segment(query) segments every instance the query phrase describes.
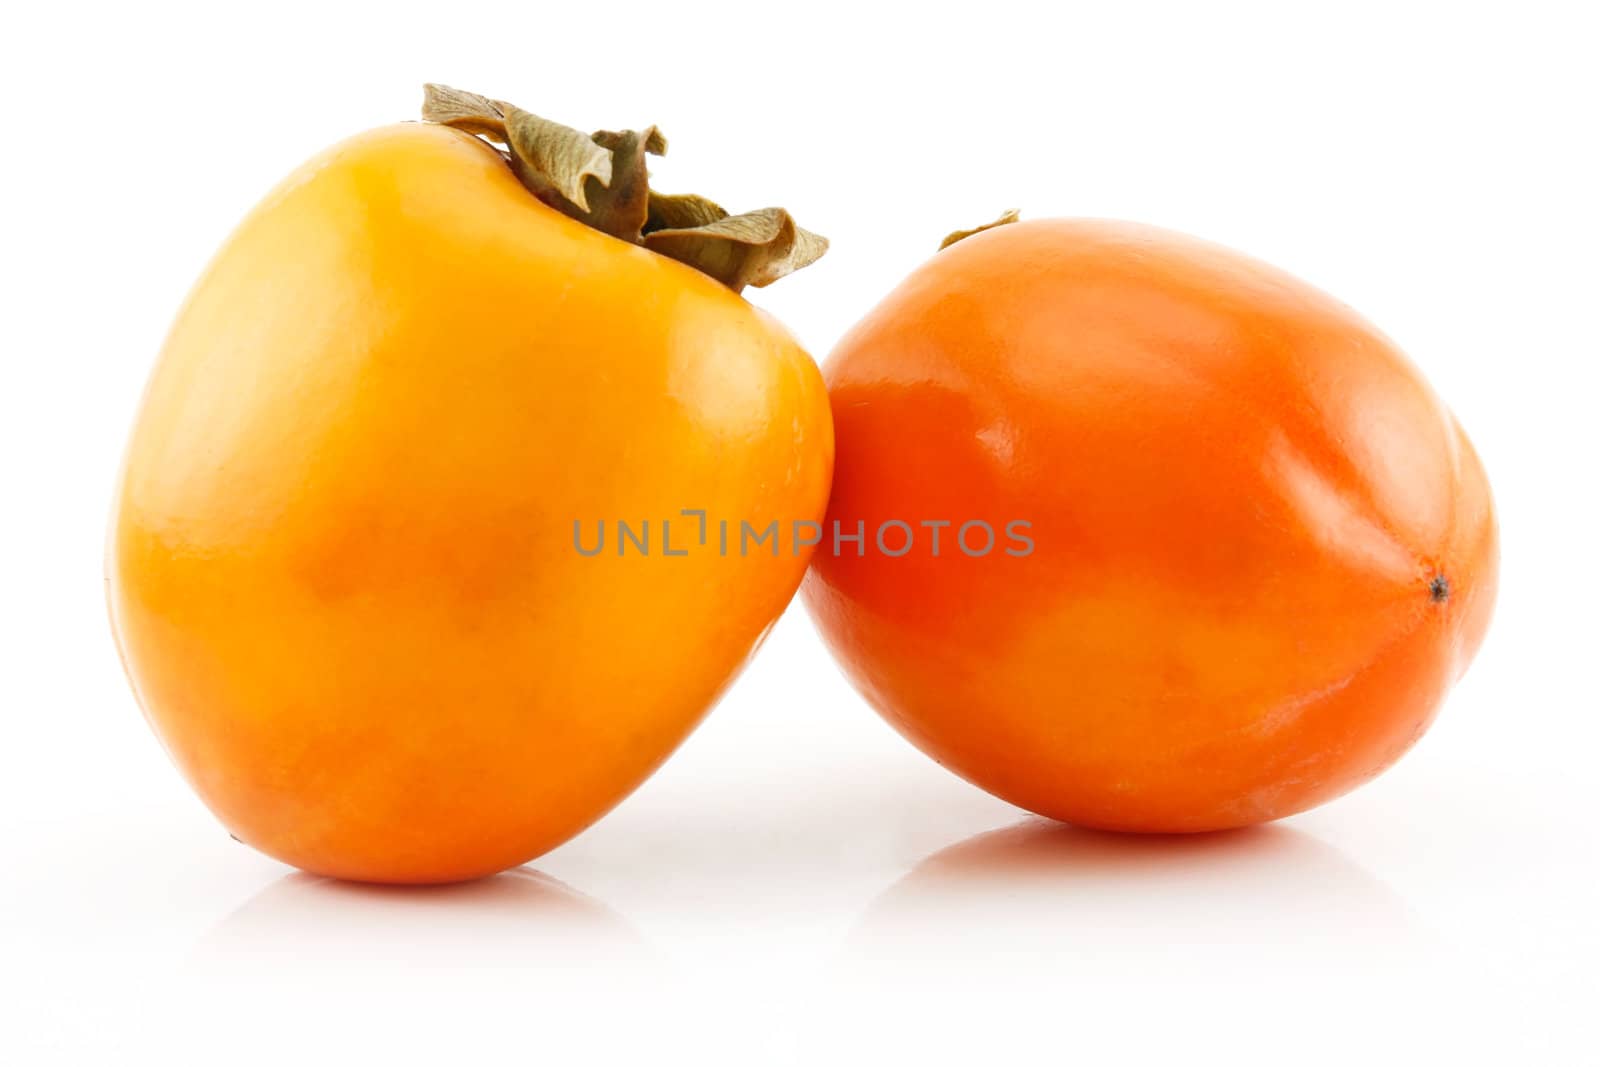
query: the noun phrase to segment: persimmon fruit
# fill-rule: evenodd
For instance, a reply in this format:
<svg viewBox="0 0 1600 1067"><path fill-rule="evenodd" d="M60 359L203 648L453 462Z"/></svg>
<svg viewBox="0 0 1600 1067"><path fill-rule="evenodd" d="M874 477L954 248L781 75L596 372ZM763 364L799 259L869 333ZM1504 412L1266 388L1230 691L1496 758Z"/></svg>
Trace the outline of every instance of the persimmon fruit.
<svg viewBox="0 0 1600 1067"><path fill-rule="evenodd" d="M1498 534L1485 470L1456 420L1398 348L1348 307L1285 273L1220 246L1139 224L1063 219L1007 223L963 236L915 271L843 338L824 365L835 423L836 469L827 524L869 531L866 546L817 554L802 593L827 642L856 686L897 730L954 772L1024 809L1088 827L1149 832L1213 831L1288 816L1339 795L1384 770L1420 737L1483 640L1496 592ZM1032 551L967 553L950 540L955 526L1023 522ZM903 555L879 552L869 532L898 520L921 534ZM952 523L939 549L916 523Z"/></svg>
<svg viewBox="0 0 1600 1067"><path fill-rule="evenodd" d="M299 167L246 218L203 274L171 329L133 430L115 504L108 559L109 602L118 647L144 714L194 788L236 838L320 875L389 882L445 882L489 874L522 863L578 833L642 781L691 730L757 646L799 585L810 549L722 555L696 537L692 517L667 533L660 524L686 509L751 521L821 519L830 482L831 426L821 373L788 331L738 295L816 257L824 245L777 208L733 217L708 200L649 192L642 158L666 147L657 130L584 135L483 97L431 87L424 122L375 128ZM577 552L577 523L645 529L654 551Z"/></svg>

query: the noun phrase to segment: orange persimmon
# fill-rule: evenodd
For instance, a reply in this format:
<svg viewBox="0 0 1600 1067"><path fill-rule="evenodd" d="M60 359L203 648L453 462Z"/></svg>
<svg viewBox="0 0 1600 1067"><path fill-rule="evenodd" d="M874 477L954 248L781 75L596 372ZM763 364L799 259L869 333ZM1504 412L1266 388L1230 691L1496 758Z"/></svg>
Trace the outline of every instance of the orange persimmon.
<svg viewBox="0 0 1600 1067"><path fill-rule="evenodd" d="M918 269L844 338L826 363L838 454L828 523L867 537L816 556L803 594L846 673L893 726L940 763L996 795L1040 814L1092 827L1149 832L1223 829L1278 818L1329 800L1381 772L1418 739L1483 640L1497 586L1497 530L1484 468L1457 422L1396 346L1346 306L1281 271L1213 244L1138 224L1047 219L999 226L961 238ZM964 546L955 539L963 523L988 523L999 543L974 526Z"/></svg>
<svg viewBox="0 0 1600 1067"><path fill-rule="evenodd" d="M497 102L434 87L426 123L377 128L333 148L298 169L243 221L199 281L168 337L134 429L116 502L108 562L112 623L129 677L149 721L188 780L234 836L272 856L323 875L393 882L441 882L485 875L526 861L577 833L640 783L685 737L745 662L798 587L810 550L720 555L694 527L718 516L755 522L820 519L830 480L831 432L824 386L815 364L780 325L736 294L820 254L822 244L777 209L731 218L709 201L648 193L641 157L665 148L658 132L580 135ZM598 556L578 550L624 521L651 546L608 540Z"/></svg>

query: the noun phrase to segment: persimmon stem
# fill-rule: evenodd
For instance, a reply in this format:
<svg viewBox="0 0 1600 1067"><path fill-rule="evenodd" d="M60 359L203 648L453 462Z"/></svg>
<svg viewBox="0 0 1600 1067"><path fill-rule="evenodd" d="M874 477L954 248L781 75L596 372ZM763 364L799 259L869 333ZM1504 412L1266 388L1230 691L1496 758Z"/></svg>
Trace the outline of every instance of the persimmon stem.
<svg viewBox="0 0 1600 1067"><path fill-rule="evenodd" d="M991 222L969 229L956 231L949 234L942 240L939 246L940 251L978 233L1001 226L1017 222L1020 217L1020 211L1016 209L1009 209Z"/></svg>
<svg viewBox="0 0 1600 1067"><path fill-rule="evenodd" d="M436 84L427 84L422 111L423 120L451 126L498 144L509 167L525 187L544 203L597 230L689 265L738 292L746 285L762 287L817 260L828 250L827 239L799 227L785 209L771 207L734 216L706 197L661 194L650 189L645 156L666 154L667 140L657 128L585 134L500 101Z"/></svg>

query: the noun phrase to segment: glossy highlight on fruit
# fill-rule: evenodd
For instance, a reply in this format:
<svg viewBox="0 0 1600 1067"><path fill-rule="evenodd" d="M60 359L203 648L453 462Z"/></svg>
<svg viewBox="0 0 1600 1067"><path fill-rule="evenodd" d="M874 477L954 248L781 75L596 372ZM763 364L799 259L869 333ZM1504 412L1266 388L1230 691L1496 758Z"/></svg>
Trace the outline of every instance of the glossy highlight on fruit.
<svg viewBox="0 0 1600 1067"><path fill-rule="evenodd" d="M576 834L638 785L690 731L743 665L797 588L810 551L726 557L704 550L664 559L660 521L687 508L749 521L820 519L830 483L831 431L821 374L785 328L708 274L580 221L530 192L505 154L470 132L433 123L388 126L351 138L300 167L247 217L200 279L172 329L134 428L116 501L109 556L109 597L117 642L141 706L175 762L232 834L272 856L322 875L390 882L442 882L482 876L524 862ZM653 552L580 554L573 528L649 523ZM607 198L590 177L590 207ZM671 537L689 543L692 519Z"/></svg>
<svg viewBox="0 0 1600 1067"><path fill-rule="evenodd" d="M1276 819L1327 801L1381 772L1417 740L1483 640L1496 592L1498 537L1486 473L1459 424L1396 346L1346 306L1281 271L1214 244L1134 223L1063 219L1004 224L964 236L918 269L842 339L826 363L838 453L828 523L1028 521L1032 553L971 556L923 537L900 558L873 551L818 554L803 591L811 613L848 675L891 724L943 765L1008 801L1046 816L1091 827L1150 832L1208 831Z"/></svg>

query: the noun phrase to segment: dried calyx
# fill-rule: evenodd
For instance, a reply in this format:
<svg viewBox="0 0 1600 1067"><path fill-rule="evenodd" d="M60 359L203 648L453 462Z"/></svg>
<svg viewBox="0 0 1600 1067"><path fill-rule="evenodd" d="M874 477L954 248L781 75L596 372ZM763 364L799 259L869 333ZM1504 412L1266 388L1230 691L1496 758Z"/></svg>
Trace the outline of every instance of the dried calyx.
<svg viewBox="0 0 1600 1067"><path fill-rule="evenodd" d="M829 247L825 238L800 228L783 208L768 208L733 216L712 201L695 195L662 195L649 189L645 155L664 155L667 142L659 130L584 133L537 116L506 103L440 85L427 84L422 118L475 134L501 145L507 164L526 188L549 206L600 231L687 264L739 292L746 285L762 287L817 260Z"/></svg>
<svg viewBox="0 0 1600 1067"><path fill-rule="evenodd" d="M940 252L962 240L984 231L1019 221L1020 213L1016 208L1006 211L993 221L970 229L955 231L946 236L939 245Z"/></svg>

